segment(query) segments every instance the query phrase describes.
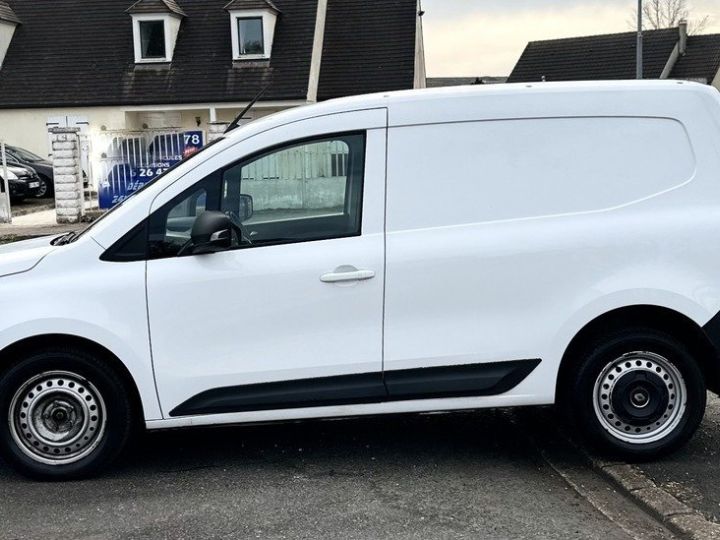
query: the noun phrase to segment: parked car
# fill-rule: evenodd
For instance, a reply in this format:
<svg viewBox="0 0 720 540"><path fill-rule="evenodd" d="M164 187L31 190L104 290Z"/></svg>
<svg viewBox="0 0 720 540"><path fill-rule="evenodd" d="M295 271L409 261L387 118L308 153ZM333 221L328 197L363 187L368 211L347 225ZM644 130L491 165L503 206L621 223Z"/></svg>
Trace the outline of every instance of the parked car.
<svg viewBox="0 0 720 540"><path fill-rule="evenodd" d="M10 159L33 169L38 173L40 185L34 196L37 198L51 197L54 192L54 176L52 163L45 159L27 150L13 146L6 146L6 152Z"/></svg>
<svg viewBox="0 0 720 540"><path fill-rule="evenodd" d="M28 198L34 198L37 192L40 188L41 182L36 172L32 169L11 161L6 160L9 176L8 180L11 198L11 202L21 202Z"/></svg>
<svg viewBox="0 0 720 540"><path fill-rule="evenodd" d="M35 478L66 479L92 475L118 455L138 426L153 430L194 426L551 404L557 403L588 441L610 454L645 460L676 450L694 434L704 414L707 390L720 390L720 252L715 246L720 223L720 93L693 82L634 82L512 85L403 92L348 98L290 110L239 127L147 185L80 234L43 238L0 247L4 310L0 326L0 452L20 471Z"/></svg>

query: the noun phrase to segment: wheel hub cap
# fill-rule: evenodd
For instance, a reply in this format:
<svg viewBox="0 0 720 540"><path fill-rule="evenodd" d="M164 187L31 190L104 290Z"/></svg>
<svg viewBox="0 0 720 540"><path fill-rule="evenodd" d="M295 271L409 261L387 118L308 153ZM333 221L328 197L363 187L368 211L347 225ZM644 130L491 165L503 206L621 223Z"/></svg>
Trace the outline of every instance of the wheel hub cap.
<svg viewBox="0 0 720 540"><path fill-rule="evenodd" d="M613 436L626 442L637 443L650 443L661 439L674 429L683 417L687 393L684 379L678 369L665 358L657 354L648 352L633 352L622 356L611 363L601 372L596 382L594 392L594 406L596 414L604 428Z"/></svg>
<svg viewBox="0 0 720 540"><path fill-rule="evenodd" d="M82 377L71 372L46 372L26 382L13 397L9 412L9 421L13 438L20 450L34 460L45 464L58 465L73 463L82 459L88 455L97 447L104 433L106 421L105 405L102 397L95 387Z"/></svg>

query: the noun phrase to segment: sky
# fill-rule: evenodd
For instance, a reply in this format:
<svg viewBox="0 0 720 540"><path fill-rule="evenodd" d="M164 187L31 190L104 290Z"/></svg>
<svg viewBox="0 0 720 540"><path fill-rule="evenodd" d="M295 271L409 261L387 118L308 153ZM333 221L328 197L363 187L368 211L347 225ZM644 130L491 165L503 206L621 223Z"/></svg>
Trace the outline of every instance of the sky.
<svg viewBox="0 0 720 540"><path fill-rule="evenodd" d="M632 17L637 4L636 0L422 0L422 8L426 12L423 20L426 54L427 72L429 77L509 75L528 41L627 31L632 30ZM720 0L689 0L691 12L699 18L709 14L711 21L704 33L720 32Z"/></svg>

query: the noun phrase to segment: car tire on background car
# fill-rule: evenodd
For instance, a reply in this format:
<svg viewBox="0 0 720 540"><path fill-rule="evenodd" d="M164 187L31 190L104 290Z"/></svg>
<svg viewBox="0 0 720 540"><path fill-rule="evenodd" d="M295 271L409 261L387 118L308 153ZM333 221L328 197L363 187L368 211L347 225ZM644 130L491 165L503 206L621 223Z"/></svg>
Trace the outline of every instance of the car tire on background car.
<svg viewBox="0 0 720 540"><path fill-rule="evenodd" d="M621 330L587 344L575 358L571 373L562 391L561 403L577 428L592 445L615 456L635 461L649 460L674 451L690 439L697 429L704 415L706 403L706 386L697 359L684 343L668 333L649 328L634 328Z"/></svg>
<svg viewBox="0 0 720 540"><path fill-rule="evenodd" d="M39 174L40 186L34 195L34 197L39 199L49 197L53 195L53 191L51 182L45 177Z"/></svg>
<svg viewBox="0 0 720 540"><path fill-rule="evenodd" d="M99 358L81 349L68 347L38 350L27 354L0 375L0 454L27 477L43 480L66 480L83 478L95 474L114 460L127 444L131 434L134 420L128 391L121 379Z"/></svg>

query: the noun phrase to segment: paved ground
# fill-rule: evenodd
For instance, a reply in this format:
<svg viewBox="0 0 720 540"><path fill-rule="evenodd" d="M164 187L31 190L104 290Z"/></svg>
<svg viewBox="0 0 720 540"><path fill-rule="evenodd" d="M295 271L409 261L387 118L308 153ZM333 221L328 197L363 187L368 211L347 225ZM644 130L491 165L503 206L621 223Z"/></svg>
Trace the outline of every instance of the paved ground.
<svg viewBox="0 0 720 540"><path fill-rule="evenodd" d="M0 224L0 243L16 241L38 236L53 235L59 235L65 232L82 230L87 227L88 223L57 225L56 216L53 203L46 200L35 200L24 203L20 203L13 207L13 218L11 224ZM97 216L97 210L88 205L86 217L89 221Z"/></svg>
<svg viewBox="0 0 720 540"><path fill-rule="evenodd" d="M50 198L45 198L41 199L27 199L21 202L13 203L11 207L13 218L48 210L54 208L54 199Z"/></svg>
<svg viewBox="0 0 720 540"><path fill-rule="evenodd" d="M710 520L720 524L720 399L716 396L709 396L708 408L700 431L685 449L667 458L653 463L643 464L640 468L657 484L686 504L702 512Z"/></svg>
<svg viewBox="0 0 720 540"><path fill-rule="evenodd" d="M38 484L21 479L0 462L0 538L70 538L85 539L174 538L337 538L358 539L499 538L626 539L632 537L583 498L543 460L539 451L529 441L527 433L553 422L552 409L541 411L485 411L471 414L415 416L157 433L149 436L104 478L68 484ZM598 490L622 504L630 519L642 522L648 518L605 483ZM666 531L649 521L639 538L670 538ZM600 482L587 477L582 483Z"/></svg>

